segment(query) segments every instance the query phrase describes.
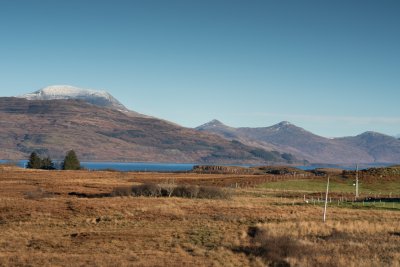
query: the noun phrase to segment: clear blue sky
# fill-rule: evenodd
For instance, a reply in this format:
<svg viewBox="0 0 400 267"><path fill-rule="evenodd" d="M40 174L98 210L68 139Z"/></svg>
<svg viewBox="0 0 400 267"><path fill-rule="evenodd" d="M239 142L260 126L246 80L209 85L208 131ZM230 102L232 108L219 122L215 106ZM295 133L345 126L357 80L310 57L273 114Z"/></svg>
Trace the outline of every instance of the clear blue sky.
<svg viewBox="0 0 400 267"><path fill-rule="evenodd" d="M400 0L357 0L313 1L285 0L267 1L209 0L161 1L151 0L92 0L0 0L0 96L11 96L30 92L52 84L68 84L80 87L107 90L130 109L172 121L187 127L194 127L215 118L231 126L268 126L286 120L323 136L338 136L355 135L368 130L394 135L400 133Z"/></svg>

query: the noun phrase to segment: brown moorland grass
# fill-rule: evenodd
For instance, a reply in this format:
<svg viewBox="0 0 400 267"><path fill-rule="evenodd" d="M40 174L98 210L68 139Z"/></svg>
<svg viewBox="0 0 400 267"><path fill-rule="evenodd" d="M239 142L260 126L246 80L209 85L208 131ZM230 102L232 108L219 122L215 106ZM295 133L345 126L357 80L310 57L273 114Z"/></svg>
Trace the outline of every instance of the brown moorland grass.
<svg viewBox="0 0 400 267"><path fill-rule="evenodd" d="M232 197L228 199L199 199L168 197L132 197L82 198L67 194L74 191L89 194L111 193L117 186L122 188L149 182L161 184L230 185L232 181L252 182L255 176L213 175L157 173L128 173L110 172L25 170L16 168L0 168L0 266L217 266L263 266L267 265L296 266L400 266L400 214L399 210L369 209L355 209L344 207L328 207L328 223L322 224L322 210L320 206L308 205L291 199L276 197L275 193L262 188L231 188Z"/></svg>

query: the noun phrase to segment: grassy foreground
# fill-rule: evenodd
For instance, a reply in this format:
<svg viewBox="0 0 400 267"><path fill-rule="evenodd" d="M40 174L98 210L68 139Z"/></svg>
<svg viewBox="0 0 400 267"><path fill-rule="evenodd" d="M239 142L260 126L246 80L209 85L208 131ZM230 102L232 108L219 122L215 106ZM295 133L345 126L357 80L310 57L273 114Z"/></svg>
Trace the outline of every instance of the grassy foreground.
<svg viewBox="0 0 400 267"><path fill-rule="evenodd" d="M329 205L326 224L322 223L322 208L320 204L305 203L300 196L306 195L309 200L319 189L314 186L308 188L293 181L279 181L274 185L259 187L230 186L260 180L260 176L245 175L134 173L75 171L35 171L9 167L0 169L0 266L246 266L400 266L400 210L369 207L354 208L351 204L334 205L334 200ZM226 199L197 199L173 197L96 197L92 198L78 197L69 193L99 194L112 192L114 188L131 186L147 181L162 184L191 184L227 186L231 197ZM283 195L290 189L299 195ZM392 182L394 187L398 188L398 180ZM337 193L348 193L337 188Z"/></svg>

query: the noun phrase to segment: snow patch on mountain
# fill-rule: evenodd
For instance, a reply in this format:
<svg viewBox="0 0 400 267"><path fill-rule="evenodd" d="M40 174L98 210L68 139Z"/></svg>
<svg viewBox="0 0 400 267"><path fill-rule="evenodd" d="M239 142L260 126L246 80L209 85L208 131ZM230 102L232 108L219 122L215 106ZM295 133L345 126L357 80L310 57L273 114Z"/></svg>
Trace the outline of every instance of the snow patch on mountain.
<svg viewBox="0 0 400 267"><path fill-rule="evenodd" d="M99 106L111 108L116 109L122 111L127 111L127 108L123 105L116 99L106 91L101 91L90 89L85 89L72 86L68 85L52 85L54 86L49 86L34 92L19 96L19 98L24 98L30 100L46 100L69 99L78 99Z"/></svg>

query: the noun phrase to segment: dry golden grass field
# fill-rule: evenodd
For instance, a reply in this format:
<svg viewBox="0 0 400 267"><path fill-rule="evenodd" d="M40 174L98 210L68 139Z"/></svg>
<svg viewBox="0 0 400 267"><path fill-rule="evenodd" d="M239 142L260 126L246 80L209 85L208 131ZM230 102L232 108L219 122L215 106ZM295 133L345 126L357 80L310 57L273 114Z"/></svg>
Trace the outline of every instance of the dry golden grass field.
<svg viewBox="0 0 400 267"><path fill-rule="evenodd" d="M270 175L246 175L175 173L128 173L97 171L54 171L26 170L2 165L0 172L0 266L394 266L400 266L400 209L397 203L386 202L373 205L365 203L341 203L331 200L328 205L327 222L322 222L323 204L315 200L322 194L314 187L310 190L294 186L292 181L288 181L288 188L284 183L286 178ZM167 197L101 196L111 192L118 187L126 187L147 182L171 185L186 184L216 186L229 193L230 197L223 199L216 199ZM399 179L391 179L391 194L399 194ZM351 197L351 189L340 192L338 188L335 193L338 198Z"/></svg>

